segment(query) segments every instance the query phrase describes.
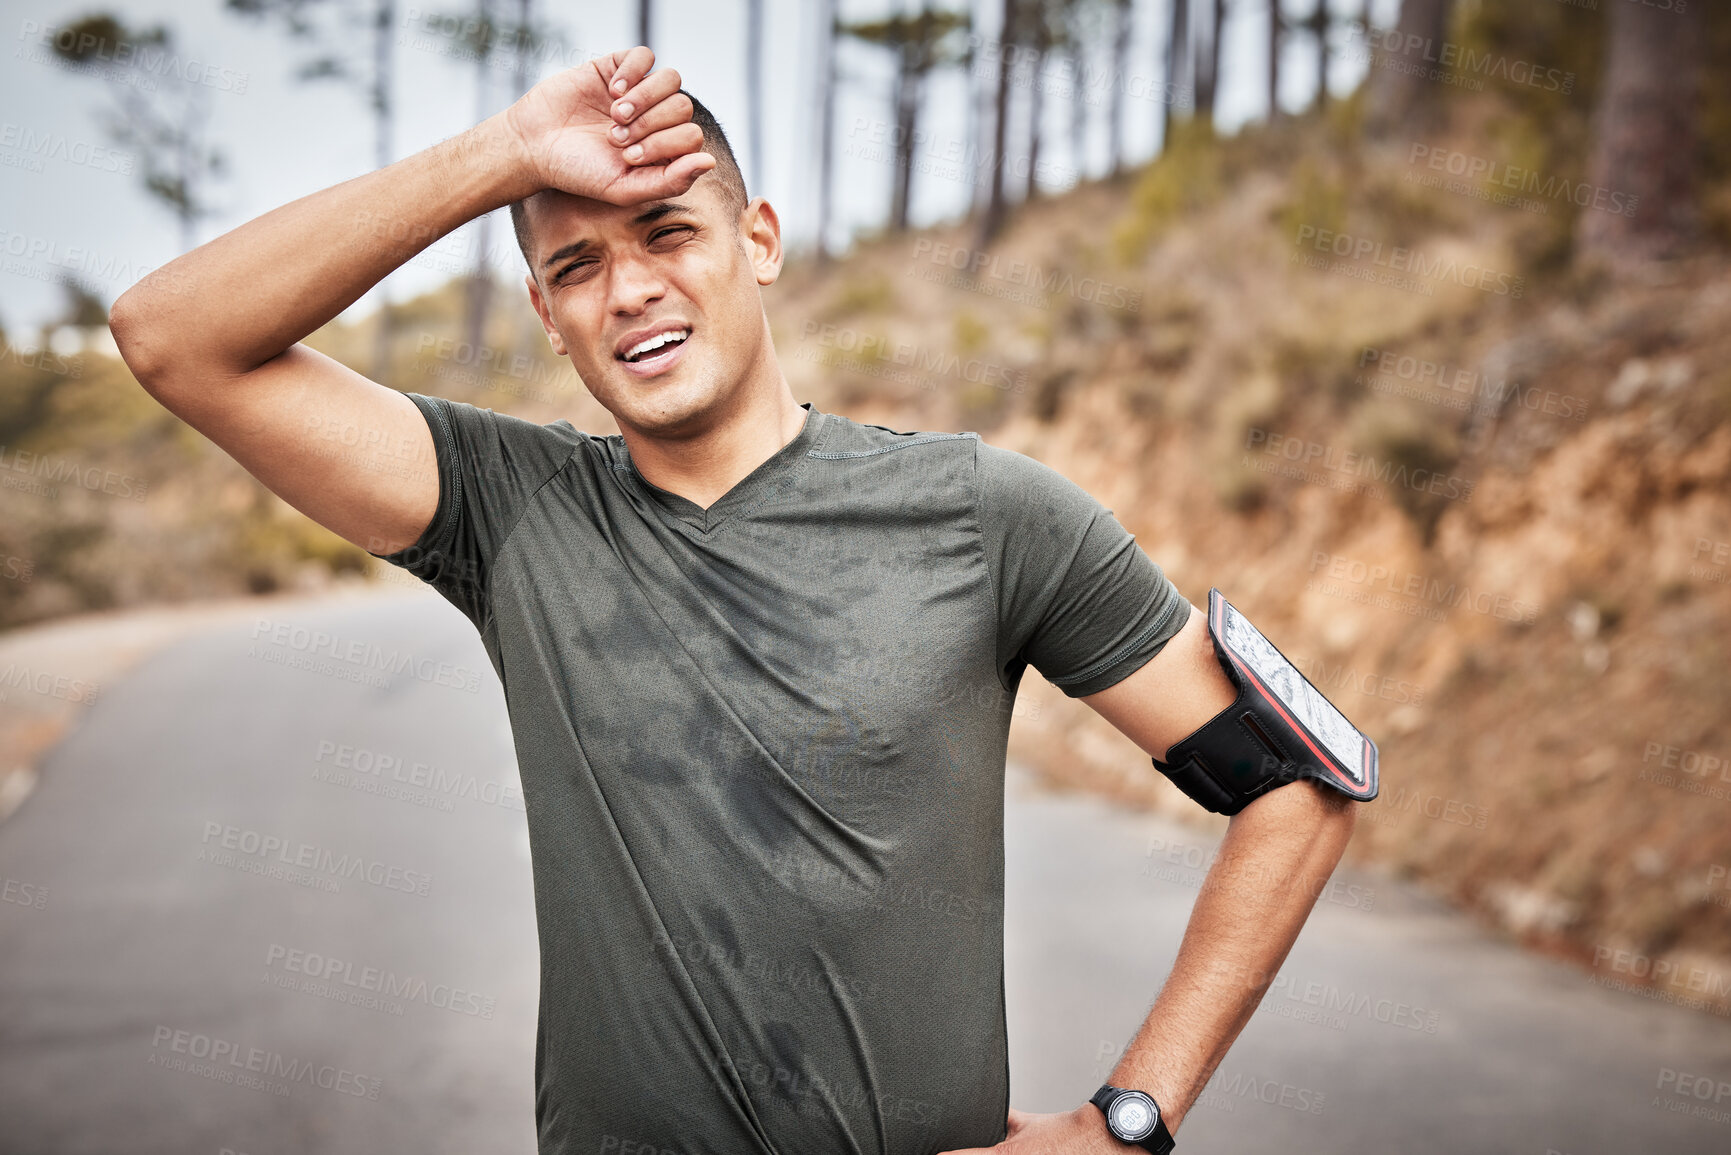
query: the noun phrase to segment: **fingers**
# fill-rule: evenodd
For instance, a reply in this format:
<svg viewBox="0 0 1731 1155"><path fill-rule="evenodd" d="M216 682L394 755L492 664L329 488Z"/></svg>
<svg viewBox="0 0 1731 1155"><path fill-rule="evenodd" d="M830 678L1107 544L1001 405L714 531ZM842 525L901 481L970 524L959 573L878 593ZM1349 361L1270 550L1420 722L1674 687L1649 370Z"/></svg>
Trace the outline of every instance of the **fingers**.
<svg viewBox="0 0 1731 1155"><path fill-rule="evenodd" d="M608 79L608 94L615 98L623 96L652 70L654 59L653 51L644 46L638 46L621 53L616 53L598 65L604 73L610 63L613 69Z"/></svg>
<svg viewBox="0 0 1731 1155"><path fill-rule="evenodd" d="M667 165L647 165L629 170L610 187L604 199L614 204L631 204L680 196L689 190L698 178L715 166L715 158L703 151L679 157Z"/></svg>
<svg viewBox="0 0 1731 1155"><path fill-rule="evenodd" d="M686 122L653 133L623 149L623 156L627 163L634 165L656 165L672 161L700 151L703 143L702 131L694 124Z"/></svg>
<svg viewBox="0 0 1731 1155"><path fill-rule="evenodd" d="M609 138L616 145L621 147L640 140L655 133L690 121L694 110L691 100L683 95L676 93L639 114L628 124L616 124L609 130Z"/></svg>
<svg viewBox="0 0 1731 1155"><path fill-rule="evenodd" d="M675 69L663 69L635 80L625 92L619 94L611 108L613 119L620 124L628 124L636 116L678 92L681 86L681 77ZM623 68L609 93L616 92L621 80L627 77Z"/></svg>

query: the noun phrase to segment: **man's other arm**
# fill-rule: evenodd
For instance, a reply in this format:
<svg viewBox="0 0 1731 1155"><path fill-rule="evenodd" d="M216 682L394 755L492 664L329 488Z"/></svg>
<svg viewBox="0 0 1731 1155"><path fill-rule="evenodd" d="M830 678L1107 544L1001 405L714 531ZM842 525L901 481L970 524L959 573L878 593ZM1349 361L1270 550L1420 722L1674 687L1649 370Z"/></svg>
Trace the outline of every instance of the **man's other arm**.
<svg viewBox="0 0 1731 1155"><path fill-rule="evenodd" d="M299 343L422 249L475 217L550 186L620 204L680 194L713 163L697 153L702 139L683 96L669 102L680 81L672 69L648 74L654 58L644 47L571 68L545 80L511 108L453 138L394 164L284 205L168 263L122 294L111 311L110 325L122 355L140 383L170 411L216 443L283 500L342 537L375 553L391 553L416 542L437 509L439 489L431 432L410 399ZM615 143L605 135L615 122L630 127L628 139ZM627 163L623 149L642 142L645 154ZM686 107L677 124L667 110L680 102Z"/></svg>
<svg viewBox="0 0 1731 1155"><path fill-rule="evenodd" d="M1280 968L1346 847L1356 820L1355 804L1336 792L1303 780L1267 792L1233 817L1194 906L1175 963L1147 1019L1108 1078L1112 1085L1142 1089L1157 1099L1173 1132L1250 1018ZM1149 754L1164 761L1168 750L1236 700L1236 689L1220 665L1208 636L1206 614L1192 607L1187 622L1155 657L1113 687L1080 698ZM1104 1119L1095 1108L1087 1107L1104 1133Z"/></svg>

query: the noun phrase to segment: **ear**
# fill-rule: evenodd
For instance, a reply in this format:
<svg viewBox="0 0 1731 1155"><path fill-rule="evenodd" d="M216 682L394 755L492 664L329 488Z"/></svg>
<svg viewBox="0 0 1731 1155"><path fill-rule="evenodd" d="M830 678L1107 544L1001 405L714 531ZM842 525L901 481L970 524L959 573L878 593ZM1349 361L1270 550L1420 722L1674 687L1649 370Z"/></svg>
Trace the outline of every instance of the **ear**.
<svg viewBox="0 0 1731 1155"><path fill-rule="evenodd" d="M753 200L741 211L740 232L746 243L749 256L755 271L757 283L761 286L771 285L778 279L784 260L780 223L777 213L765 198L760 197Z"/></svg>
<svg viewBox="0 0 1731 1155"><path fill-rule="evenodd" d="M544 298L533 275L525 275L525 280L532 304L540 318L555 355L568 356L564 341L553 321Z"/></svg>

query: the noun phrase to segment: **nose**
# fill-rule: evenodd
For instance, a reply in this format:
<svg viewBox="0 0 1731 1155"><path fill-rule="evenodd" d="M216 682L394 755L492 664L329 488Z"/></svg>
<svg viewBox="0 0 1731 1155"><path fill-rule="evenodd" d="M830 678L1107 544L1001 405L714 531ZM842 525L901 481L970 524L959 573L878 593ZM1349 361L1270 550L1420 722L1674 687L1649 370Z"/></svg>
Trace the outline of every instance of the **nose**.
<svg viewBox="0 0 1731 1155"><path fill-rule="evenodd" d="M609 285L609 308L615 315L632 316L640 314L665 295L666 286L656 262L640 253L627 253L614 260L611 267Z"/></svg>

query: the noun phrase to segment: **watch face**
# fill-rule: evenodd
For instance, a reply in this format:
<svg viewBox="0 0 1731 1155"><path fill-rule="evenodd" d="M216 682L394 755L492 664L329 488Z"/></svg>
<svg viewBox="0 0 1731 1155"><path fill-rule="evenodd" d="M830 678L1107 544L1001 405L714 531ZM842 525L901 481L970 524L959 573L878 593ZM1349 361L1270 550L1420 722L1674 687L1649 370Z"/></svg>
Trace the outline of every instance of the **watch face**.
<svg viewBox="0 0 1731 1155"><path fill-rule="evenodd" d="M1137 1141L1145 1137L1153 1131L1158 1119L1158 1109L1151 1097L1139 1091L1130 1091L1118 1097L1112 1105L1109 1120L1118 1138L1130 1141Z"/></svg>

